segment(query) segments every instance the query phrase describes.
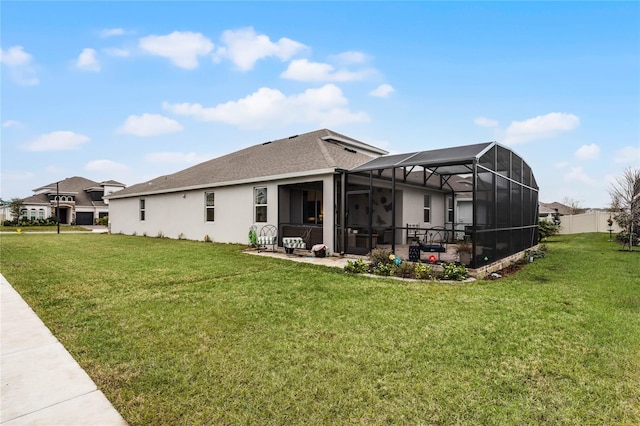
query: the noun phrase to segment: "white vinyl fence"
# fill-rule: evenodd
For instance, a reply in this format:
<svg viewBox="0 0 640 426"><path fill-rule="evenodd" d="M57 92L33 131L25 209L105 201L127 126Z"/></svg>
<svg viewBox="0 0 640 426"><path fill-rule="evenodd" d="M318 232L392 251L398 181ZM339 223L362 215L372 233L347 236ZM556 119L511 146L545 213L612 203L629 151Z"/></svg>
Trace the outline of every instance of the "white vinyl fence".
<svg viewBox="0 0 640 426"><path fill-rule="evenodd" d="M610 216L610 212L598 211L588 213L575 215L561 216L560 234L571 234L597 232L609 232L609 227L607 221ZM621 231L621 229L614 221L612 228L614 235Z"/></svg>

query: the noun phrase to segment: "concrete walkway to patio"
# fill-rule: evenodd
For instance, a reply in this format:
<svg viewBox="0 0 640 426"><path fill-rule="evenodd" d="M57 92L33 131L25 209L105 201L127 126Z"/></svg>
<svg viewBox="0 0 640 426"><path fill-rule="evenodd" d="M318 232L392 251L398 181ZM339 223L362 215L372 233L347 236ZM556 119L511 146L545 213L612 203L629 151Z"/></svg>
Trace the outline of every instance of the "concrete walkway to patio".
<svg viewBox="0 0 640 426"><path fill-rule="evenodd" d="M86 425L128 425L87 374L4 277L0 273L0 325L1 329L0 398L0 422L1 426L18 425Z"/></svg>

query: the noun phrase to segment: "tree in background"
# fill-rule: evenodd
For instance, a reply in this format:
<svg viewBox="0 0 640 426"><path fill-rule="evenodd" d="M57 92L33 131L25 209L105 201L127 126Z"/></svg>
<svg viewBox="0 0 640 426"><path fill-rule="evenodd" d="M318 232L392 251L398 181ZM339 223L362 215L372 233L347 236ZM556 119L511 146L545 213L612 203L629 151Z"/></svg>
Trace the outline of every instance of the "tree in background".
<svg viewBox="0 0 640 426"><path fill-rule="evenodd" d="M21 215L24 208L24 204L21 198L12 198L12 199L9 205L9 209L11 213L12 217L12 221L16 224L18 224L20 220Z"/></svg>
<svg viewBox="0 0 640 426"><path fill-rule="evenodd" d="M621 228L626 229L626 236L629 242L629 250L631 251L633 247L634 239L637 239L636 234L637 230L640 229L640 170L630 167L624 170L623 175L616 178L609 191L611 198L611 210L615 212L613 218Z"/></svg>
<svg viewBox="0 0 640 426"><path fill-rule="evenodd" d="M582 207L581 202L572 198L568 197L564 197L562 203L563 204L569 208L569 214L574 215L583 213L586 209Z"/></svg>

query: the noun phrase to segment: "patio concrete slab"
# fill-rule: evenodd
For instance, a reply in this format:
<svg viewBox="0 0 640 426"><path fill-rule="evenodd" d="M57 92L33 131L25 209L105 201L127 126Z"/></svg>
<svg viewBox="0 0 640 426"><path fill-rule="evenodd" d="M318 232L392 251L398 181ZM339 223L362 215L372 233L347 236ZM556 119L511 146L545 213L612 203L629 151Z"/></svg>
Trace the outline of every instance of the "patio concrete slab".
<svg viewBox="0 0 640 426"><path fill-rule="evenodd" d="M246 250L245 253L255 255L289 260L291 261L307 263L331 267L344 268L349 260L354 260L359 257L353 256L337 256L315 257L311 252L307 252L303 250L298 250L292 254L287 254L279 250L274 252L267 250L261 251L259 252L255 250Z"/></svg>
<svg viewBox="0 0 640 426"><path fill-rule="evenodd" d="M91 379L2 275L0 273L1 343L0 378L0 425L127 425L124 420L102 393Z"/></svg>

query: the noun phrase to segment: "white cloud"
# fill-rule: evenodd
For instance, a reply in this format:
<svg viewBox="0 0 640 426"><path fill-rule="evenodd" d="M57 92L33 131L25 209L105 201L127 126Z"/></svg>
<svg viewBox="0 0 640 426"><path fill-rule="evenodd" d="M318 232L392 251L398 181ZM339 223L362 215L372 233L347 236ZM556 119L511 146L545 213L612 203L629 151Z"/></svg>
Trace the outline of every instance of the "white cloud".
<svg viewBox="0 0 640 426"><path fill-rule="evenodd" d="M9 74L13 82L20 85L30 86L39 84L39 80L36 76L36 72L32 55L24 51L23 46L14 46L6 50L0 49L0 62L9 68Z"/></svg>
<svg viewBox="0 0 640 426"><path fill-rule="evenodd" d="M145 51L151 54L167 58L177 66L186 69L195 69L199 66L198 57L207 55L214 49L214 44L206 37L200 33L175 31L170 34L162 36L153 35L141 38L139 41L139 47Z"/></svg>
<svg viewBox="0 0 640 426"><path fill-rule="evenodd" d="M581 167L572 167L564 176L564 180L568 182L578 182L588 184L592 183L593 181L585 172Z"/></svg>
<svg viewBox="0 0 640 426"><path fill-rule="evenodd" d="M499 123L497 122L499 121L491 119L484 117L478 117L474 119L474 124L475 124L482 127L497 127Z"/></svg>
<svg viewBox="0 0 640 426"><path fill-rule="evenodd" d="M96 50L91 48L84 48L80 54L76 62L76 67L81 70L98 72L101 69L100 64L96 56Z"/></svg>
<svg viewBox="0 0 640 426"><path fill-rule="evenodd" d="M127 49L119 48L115 48L111 47L113 48L106 48L102 50L107 54L111 56L120 57L127 57L131 56L131 51Z"/></svg>
<svg viewBox="0 0 640 426"><path fill-rule="evenodd" d="M82 144L87 142L90 140L87 136L70 131L56 131L41 135L24 146L24 149L31 151L62 151L79 149Z"/></svg>
<svg viewBox="0 0 640 426"><path fill-rule="evenodd" d="M387 84L382 84L375 89L369 92L369 95L375 97L385 98L395 91L395 90L391 85Z"/></svg>
<svg viewBox="0 0 640 426"><path fill-rule="evenodd" d="M21 122L14 120L6 120L2 123L2 127L4 128L17 127L23 127L23 125Z"/></svg>
<svg viewBox="0 0 640 426"><path fill-rule="evenodd" d="M626 146L616 151L614 157L613 162L620 164L640 164L640 147Z"/></svg>
<svg viewBox="0 0 640 426"><path fill-rule="evenodd" d="M374 73L373 70L366 69L355 72L346 70L336 70L332 65L325 63L311 62L306 59L292 60L287 69L280 76L284 78L298 81L315 82L325 82L329 81L336 82L359 81Z"/></svg>
<svg viewBox="0 0 640 426"><path fill-rule="evenodd" d="M163 134L179 132L183 129L182 125L175 120L158 114L150 114L146 113L141 116L131 115L126 119L124 124L116 130L119 133L129 134L141 137L155 136Z"/></svg>
<svg viewBox="0 0 640 426"><path fill-rule="evenodd" d="M211 159L211 156L201 155L197 154L193 152L186 153L174 152L159 152L155 153L150 153L145 156L145 160L150 163L163 163L186 164L195 164L203 162Z"/></svg>
<svg viewBox="0 0 640 426"><path fill-rule="evenodd" d="M93 160L89 162L84 166L84 170L89 171L104 171L109 172L129 170L129 167L123 164L119 163L109 160L104 159L102 160Z"/></svg>
<svg viewBox="0 0 640 426"><path fill-rule="evenodd" d="M100 36L104 38L115 36L119 36L127 34L125 30L121 28L113 28L111 29L104 29L100 32Z"/></svg>
<svg viewBox="0 0 640 426"><path fill-rule="evenodd" d="M504 143L510 145L526 142L532 140L552 137L557 135L562 132L570 131L578 127L580 123L580 118L573 114L563 113L550 113L543 116L539 116L522 121L513 121L509 127L504 131Z"/></svg>
<svg viewBox="0 0 640 426"><path fill-rule="evenodd" d="M310 123L327 127L354 122L369 122L369 117L363 112L353 112L346 108L348 101L338 87L332 84L328 84L316 89L309 89L299 94L288 96L276 89L262 88L244 98L235 101L231 101L212 107L204 107L200 104L185 103L177 104L162 103L165 109L179 115L187 115L203 121L215 121L246 128L261 128L286 125L294 123Z"/></svg>
<svg viewBox="0 0 640 426"><path fill-rule="evenodd" d="M0 62L8 66L12 67L28 65L32 61L32 57L29 53L25 52L22 46L14 46L5 51L0 48Z"/></svg>
<svg viewBox="0 0 640 426"><path fill-rule="evenodd" d="M599 157L600 149L595 143L590 145L583 145L575 152L575 156L581 159L586 160L595 159Z"/></svg>
<svg viewBox="0 0 640 426"><path fill-rule="evenodd" d="M244 71L252 69L258 60L269 57L274 56L283 61L288 60L301 51L307 48L304 44L292 40L287 38L281 38L276 42L272 42L268 36L261 34L257 34L252 27L235 30L228 30L223 32L221 39L225 46L219 48L216 54L216 59L225 58L229 58L239 69Z"/></svg>
<svg viewBox="0 0 640 426"><path fill-rule="evenodd" d="M341 53L337 55L331 56L337 61L344 64L358 64L366 62L367 58L365 54L361 52L357 51L347 51Z"/></svg>

